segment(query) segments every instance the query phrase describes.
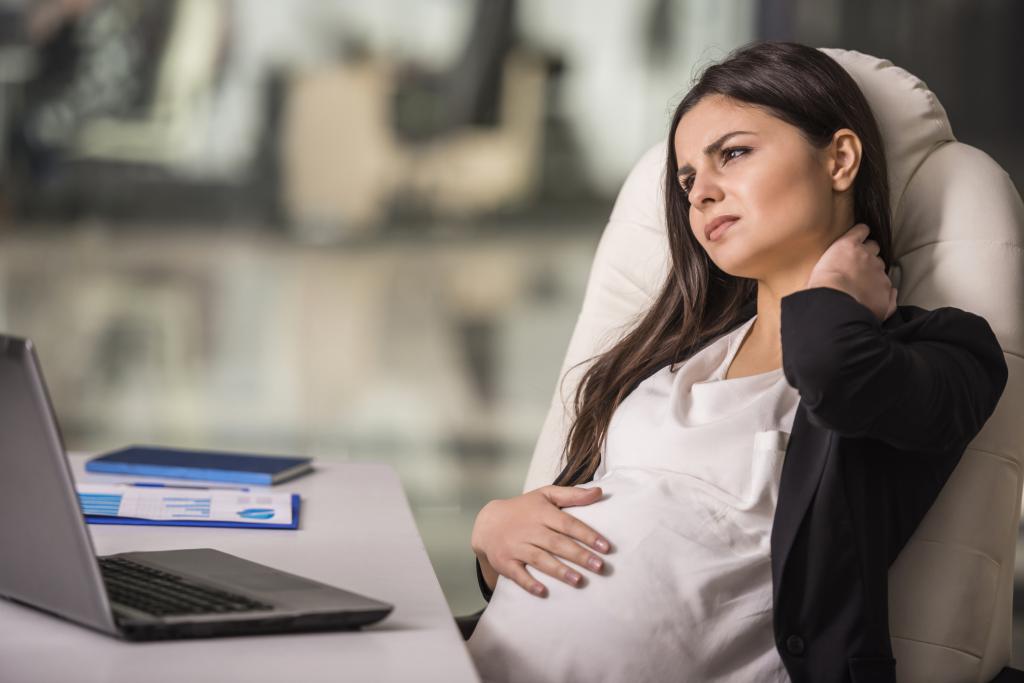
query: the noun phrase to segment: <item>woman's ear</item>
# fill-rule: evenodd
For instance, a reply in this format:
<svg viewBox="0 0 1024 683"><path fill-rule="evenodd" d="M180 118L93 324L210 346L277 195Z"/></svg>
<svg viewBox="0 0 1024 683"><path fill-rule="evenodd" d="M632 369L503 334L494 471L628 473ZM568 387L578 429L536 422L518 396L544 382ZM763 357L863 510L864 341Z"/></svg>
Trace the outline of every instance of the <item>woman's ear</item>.
<svg viewBox="0 0 1024 683"><path fill-rule="evenodd" d="M862 151L860 139L855 132L848 128L842 128L834 133L832 141L826 150L827 160L827 166L831 179L833 189L837 192L843 192L851 187L858 172Z"/></svg>

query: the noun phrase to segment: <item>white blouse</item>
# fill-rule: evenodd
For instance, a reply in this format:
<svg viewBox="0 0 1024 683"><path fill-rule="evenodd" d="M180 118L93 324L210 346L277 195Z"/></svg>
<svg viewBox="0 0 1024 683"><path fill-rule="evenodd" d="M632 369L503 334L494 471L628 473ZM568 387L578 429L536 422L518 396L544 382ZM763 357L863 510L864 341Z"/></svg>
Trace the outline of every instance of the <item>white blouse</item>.
<svg viewBox="0 0 1024 683"><path fill-rule="evenodd" d="M525 569L548 588L547 597L538 598L502 575L467 645L484 682L542 682L789 681L773 638L770 536L782 464L799 397L781 370L724 380L725 373L757 315L699 350L672 373L668 365L637 385L613 414L602 459L594 479L580 487L601 486L604 496L593 504L562 508L606 537L612 546L600 575L559 557L585 577L582 587L573 587L528 565Z"/></svg>

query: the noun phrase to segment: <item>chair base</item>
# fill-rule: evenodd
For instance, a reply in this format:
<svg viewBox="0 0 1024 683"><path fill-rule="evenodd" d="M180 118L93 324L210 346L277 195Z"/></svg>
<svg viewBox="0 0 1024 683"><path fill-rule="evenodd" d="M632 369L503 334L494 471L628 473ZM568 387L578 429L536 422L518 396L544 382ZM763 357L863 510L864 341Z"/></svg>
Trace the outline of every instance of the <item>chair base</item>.
<svg viewBox="0 0 1024 683"><path fill-rule="evenodd" d="M467 615L454 617L462 635L464 641L468 641L474 630L483 612L486 607L475 613ZM1005 682L1001 681L998 683L1016 683L1015 679L1009 679ZM1020 682L1024 683L1024 679Z"/></svg>

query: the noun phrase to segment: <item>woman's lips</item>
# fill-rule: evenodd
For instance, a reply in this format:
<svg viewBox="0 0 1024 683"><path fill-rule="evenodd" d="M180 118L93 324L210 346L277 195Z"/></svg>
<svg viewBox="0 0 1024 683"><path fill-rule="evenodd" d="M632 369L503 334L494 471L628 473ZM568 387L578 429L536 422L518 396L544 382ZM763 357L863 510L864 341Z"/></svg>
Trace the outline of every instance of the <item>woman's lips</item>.
<svg viewBox="0 0 1024 683"><path fill-rule="evenodd" d="M722 223L709 233L708 237L709 241L715 241L723 235L725 231L729 229L733 224L739 220L738 217L737 219L729 220Z"/></svg>

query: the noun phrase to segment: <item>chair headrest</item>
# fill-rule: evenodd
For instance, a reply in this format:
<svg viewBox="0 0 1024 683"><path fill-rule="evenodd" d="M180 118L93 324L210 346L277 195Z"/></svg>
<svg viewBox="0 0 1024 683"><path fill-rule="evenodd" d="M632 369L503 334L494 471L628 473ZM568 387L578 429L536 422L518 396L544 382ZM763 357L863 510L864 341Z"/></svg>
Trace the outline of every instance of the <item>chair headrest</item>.
<svg viewBox="0 0 1024 683"><path fill-rule="evenodd" d="M839 63L851 75L868 101L880 130L886 152L892 211L895 215L899 213L900 203L909 180L931 152L938 146L955 140L945 109L923 81L890 61L853 50L833 48L818 48Z"/></svg>

